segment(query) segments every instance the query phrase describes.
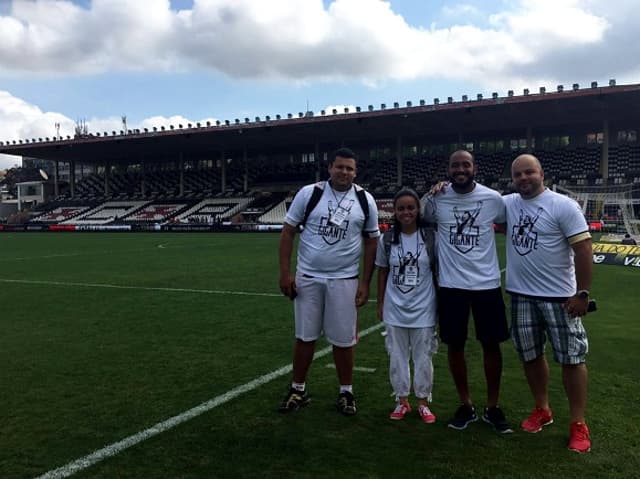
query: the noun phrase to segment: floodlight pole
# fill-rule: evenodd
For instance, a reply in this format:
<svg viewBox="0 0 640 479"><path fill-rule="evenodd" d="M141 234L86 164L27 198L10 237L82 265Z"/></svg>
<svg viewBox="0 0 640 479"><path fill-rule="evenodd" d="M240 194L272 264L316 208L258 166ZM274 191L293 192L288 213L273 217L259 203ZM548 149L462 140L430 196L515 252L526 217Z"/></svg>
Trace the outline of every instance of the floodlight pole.
<svg viewBox="0 0 640 479"><path fill-rule="evenodd" d="M59 195L59 162L57 159L54 163L54 194L56 198L56 200Z"/></svg>
<svg viewBox="0 0 640 479"><path fill-rule="evenodd" d="M603 122L603 139L601 153L601 162L600 160L601 168L601 173L603 178L608 179L609 175L608 171L609 149L609 123L606 118Z"/></svg>
<svg viewBox="0 0 640 479"><path fill-rule="evenodd" d="M75 160L71 160L69 163L69 175L70 173L69 180L70 192L71 198L74 198L75 194Z"/></svg>
<svg viewBox="0 0 640 479"><path fill-rule="evenodd" d="M182 197L184 194L184 157L183 152L179 152L179 195Z"/></svg>
<svg viewBox="0 0 640 479"><path fill-rule="evenodd" d="M403 144L402 137L398 135L397 140L396 150L397 172L397 187L401 187L403 183L403 163L402 152Z"/></svg>
<svg viewBox="0 0 640 479"><path fill-rule="evenodd" d="M109 194L109 181L110 169L111 167L110 162L107 161L105 164L104 177L104 191L105 199Z"/></svg>
<svg viewBox="0 0 640 479"><path fill-rule="evenodd" d="M319 144L317 140L315 143L315 152L314 150L315 155L314 159L315 165L315 181L318 182L320 181L320 159Z"/></svg>
<svg viewBox="0 0 640 479"><path fill-rule="evenodd" d="M244 167L243 184L243 191L245 194L248 190L248 155L246 145L243 150L243 163Z"/></svg>
<svg viewBox="0 0 640 479"><path fill-rule="evenodd" d="M226 189L226 163L225 154L223 150L221 153L220 159L221 163L221 190L223 194L225 193Z"/></svg>

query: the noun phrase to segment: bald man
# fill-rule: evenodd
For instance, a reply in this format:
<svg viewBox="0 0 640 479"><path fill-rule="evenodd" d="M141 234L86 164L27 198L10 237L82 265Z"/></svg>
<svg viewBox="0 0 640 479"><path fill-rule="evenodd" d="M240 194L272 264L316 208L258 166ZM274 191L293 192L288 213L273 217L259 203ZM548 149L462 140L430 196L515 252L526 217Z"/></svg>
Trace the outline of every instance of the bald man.
<svg viewBox="0 0 640 479"><path fill-rule="evenodd" d="M551 341L555 361L561 364L564 389L567 395L571 419L568 449L581 453L589 452L591 446L590 435L585 420L587 393L587 371L585 359L588 349L588 339L580 318L587 313L592 276L592 249L589 228L579 206L574 200L547 189L544 185L544 174L541 164L535 156L526 154L516 157L511 168L513 184L517 192L504 197L507 211L507 257L506 290L511 295L512 339L524 367L525 375L534 398L534 408L530 416L521 423L522 430L535 434L553 422L553 414L550 408L548 395L549 367L544 354L544 345L547 338Z"/></svg>

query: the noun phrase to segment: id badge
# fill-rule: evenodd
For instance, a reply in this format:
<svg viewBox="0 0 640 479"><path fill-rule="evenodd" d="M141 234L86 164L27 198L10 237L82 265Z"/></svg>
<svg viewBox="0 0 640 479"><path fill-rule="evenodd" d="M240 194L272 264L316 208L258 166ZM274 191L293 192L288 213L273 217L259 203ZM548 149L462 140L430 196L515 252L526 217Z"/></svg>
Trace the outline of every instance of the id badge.
<svg viewBox="0 0 640 479"><path fill-rule="evenodd" d="M418 266L405 266L404 282L404 286L416 286L418 283Z"/></svg>
<svg viewBox="0 0 640 479"><path fill-rule="evenodd" d="M334 226L339 226L343 223L347 216L349 212L349 211L340 206L339 208L334 211L329 220L331 224L336 225Z"/></svg>

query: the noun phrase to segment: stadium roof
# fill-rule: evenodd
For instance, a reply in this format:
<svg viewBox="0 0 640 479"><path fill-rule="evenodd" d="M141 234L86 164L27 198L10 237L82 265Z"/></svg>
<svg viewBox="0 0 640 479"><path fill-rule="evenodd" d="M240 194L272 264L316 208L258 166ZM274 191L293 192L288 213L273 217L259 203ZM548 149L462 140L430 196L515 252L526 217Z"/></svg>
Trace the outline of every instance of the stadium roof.
<svg viewBox="0 0 640 479"><path fill-rule="evenodd" d="M408 106L394 105L363 111L322 115L309 113L290 118L245 120L206 126L176 127L164 131L134 132L117 135L92 134L70 139L46 139L0 142L0 153L45 159L92 164L177 160L181 154L184 159L217 159L223 154L227 157L240 155L245 148L249 154L277 152L312 152L317 143L321 149L346 145L355 148L376 145L395 145L398 137L402 137L404 144L455 143L461 137L466 140L512 132L515 136L524 137L528 127L537 132L582 127L601 132L604 120L622 124L637 121L637 113L640 109L640 84L586 88L503 97L481 98Z"/></svg>

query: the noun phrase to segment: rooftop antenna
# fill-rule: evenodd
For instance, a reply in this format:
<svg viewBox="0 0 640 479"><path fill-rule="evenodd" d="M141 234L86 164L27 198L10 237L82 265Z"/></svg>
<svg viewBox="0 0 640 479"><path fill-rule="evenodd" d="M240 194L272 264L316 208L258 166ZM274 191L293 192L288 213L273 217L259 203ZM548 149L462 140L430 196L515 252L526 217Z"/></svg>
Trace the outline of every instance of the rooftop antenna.
<svg viewBox="0 0 640 479"><path fill-rule="evenodd" d="M74 138L83 138L87 136L88 136L88 126L85 119L81 119L76 122L76 124L74 128Z"/></svg>

